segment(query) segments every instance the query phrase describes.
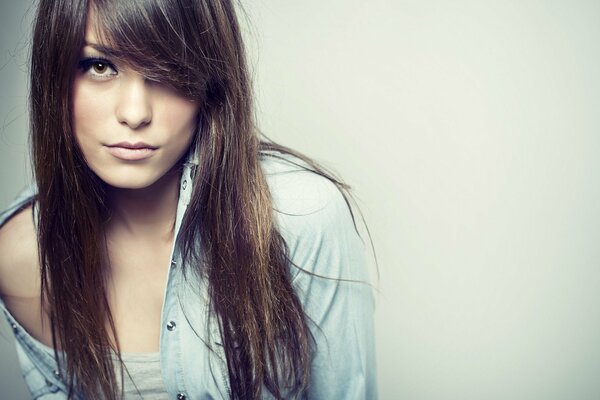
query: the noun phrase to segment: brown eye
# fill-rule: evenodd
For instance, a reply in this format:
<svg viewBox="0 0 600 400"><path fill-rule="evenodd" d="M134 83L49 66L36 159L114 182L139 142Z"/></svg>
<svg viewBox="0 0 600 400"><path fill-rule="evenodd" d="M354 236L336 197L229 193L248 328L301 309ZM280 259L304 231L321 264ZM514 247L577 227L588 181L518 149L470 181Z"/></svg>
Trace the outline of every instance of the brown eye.
<svg viewBox="0 0 600 400"><path fill-rule="evenodd" d="M93 79L100 80L110 79L114 77L118 74L116 67L109 61L101 58L92 57L88 57L83 59L79 61L78 66L79 69Z"/></svg>
<svg viewBox="0 0 600 400"><path fill-rule="evenodd" d="M108 69L108 65L104 63L99 62L92 64L92 67L95 73L100 74L104 74Z"/></svg>

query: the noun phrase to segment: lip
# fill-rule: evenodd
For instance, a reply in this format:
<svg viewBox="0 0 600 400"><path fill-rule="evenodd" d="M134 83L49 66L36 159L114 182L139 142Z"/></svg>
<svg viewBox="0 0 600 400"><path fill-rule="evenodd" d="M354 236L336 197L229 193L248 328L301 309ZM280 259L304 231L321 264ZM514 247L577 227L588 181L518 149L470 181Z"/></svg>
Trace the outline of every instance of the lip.
<svg viewBox="0 0 600 400"><path fill-rule="evenodd" d="M120 142L115 144L106 145L107 150L112 156L125 161L138 161L146 159L152 156L157 151L158 147L141 142L134 143L126 142Z"/></svg>

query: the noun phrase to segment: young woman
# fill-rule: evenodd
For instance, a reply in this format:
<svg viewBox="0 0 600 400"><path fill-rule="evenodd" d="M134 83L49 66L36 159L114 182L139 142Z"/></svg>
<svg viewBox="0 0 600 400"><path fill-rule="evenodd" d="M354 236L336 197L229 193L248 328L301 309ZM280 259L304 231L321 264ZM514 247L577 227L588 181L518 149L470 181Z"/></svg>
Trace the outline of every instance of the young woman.
<svg viewBox="0 0 600 400"><path fill-rule="evenodd" d="M0 304L14 331L21 368L34 399L142 398L147 399L269 398L372 399L376 397L372 316L373 302L363 250L344 191L345 186L304 157L275 144L259 140L252 116L251 92L238 22L231 0L40 0L34 29L31 70L31 141L36 185L24 192L0 217Z"/></svg>

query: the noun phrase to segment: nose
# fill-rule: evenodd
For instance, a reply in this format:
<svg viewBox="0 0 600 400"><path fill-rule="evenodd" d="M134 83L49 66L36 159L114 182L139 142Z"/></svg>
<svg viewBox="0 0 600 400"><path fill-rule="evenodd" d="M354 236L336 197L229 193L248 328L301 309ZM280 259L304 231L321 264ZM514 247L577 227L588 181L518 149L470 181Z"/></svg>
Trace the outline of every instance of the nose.
<svg viewBox="0 0 600 400"><path fill-rule="evenodd" d="M152 117L152 98L151 89L143 76L131 71L125 76L120 76L119 96L115 114L120 124L129 126L132 129L137 129L145 126L151 123Z"/></svg>

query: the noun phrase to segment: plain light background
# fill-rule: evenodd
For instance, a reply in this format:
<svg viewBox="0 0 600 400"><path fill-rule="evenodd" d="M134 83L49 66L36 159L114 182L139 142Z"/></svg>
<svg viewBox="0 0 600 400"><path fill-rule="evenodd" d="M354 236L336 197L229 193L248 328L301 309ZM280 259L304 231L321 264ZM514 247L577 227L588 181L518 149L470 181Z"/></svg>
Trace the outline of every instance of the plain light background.
<svg viewBox="0 0 600 400"><path fill-rule="evenodd" d="M247 30L261 129L271 138L302 151L336 170L353 186L375 241L381 276L376 318L379 390L381 399L442 400L508 399L513 400L600 399L600 245L600 157L600 3L593 1L403 1L310 0L291 2L256 0L246 6L251 25ZM27 2L2 3L0 22L0 207L4 207L28 179L26 155L27 118L26 103L27 44L30 27ZM0 397L14 399L23 388L16 363L11 354L10 331L4 327L0 342Z"/></svg>

